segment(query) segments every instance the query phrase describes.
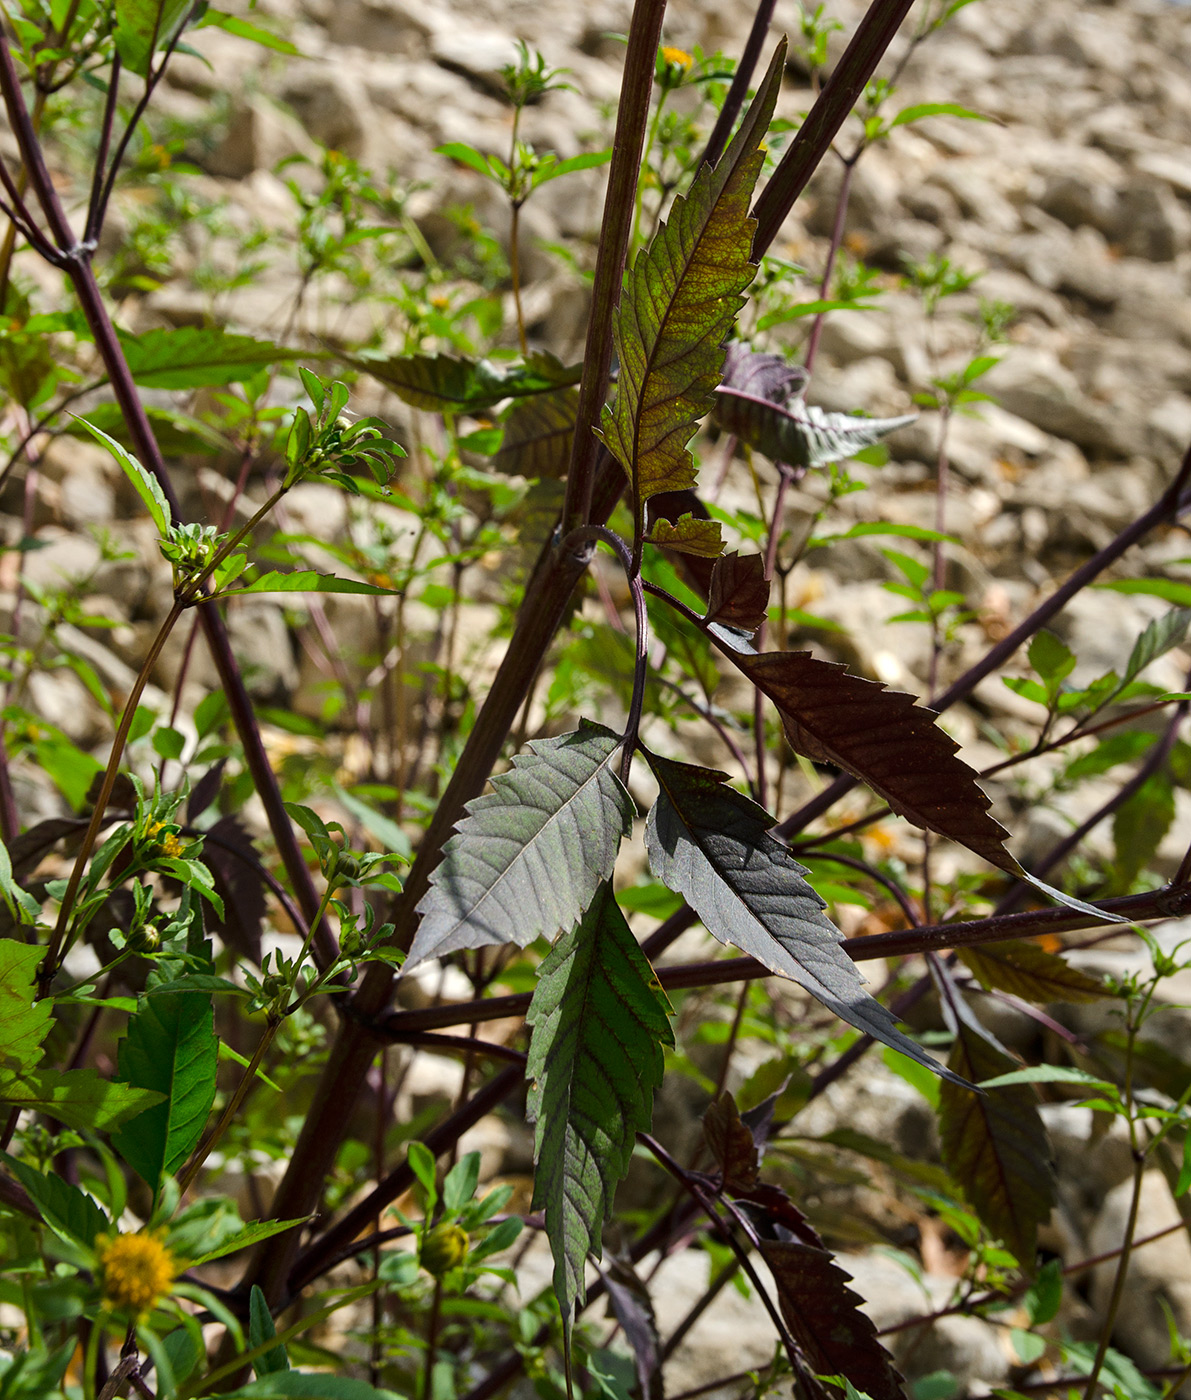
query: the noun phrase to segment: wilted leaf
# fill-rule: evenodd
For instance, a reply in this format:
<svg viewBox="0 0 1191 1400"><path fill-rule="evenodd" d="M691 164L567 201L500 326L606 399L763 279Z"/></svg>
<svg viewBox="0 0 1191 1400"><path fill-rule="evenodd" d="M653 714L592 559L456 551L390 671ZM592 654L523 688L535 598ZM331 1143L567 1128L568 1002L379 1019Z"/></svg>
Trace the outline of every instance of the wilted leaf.
<svg viewBox="0 0 1191 1400"><path fill-rule="evenodd" d="M764 572L764 562L760 555L741 556L734 551L720 557L716 562L712 573L708 597L706 620L748 632L755 632L766 619L771 586Z"/></svg>
<svg viewBox="0 0 1191 1400"><path fill-rule="evenodd" d="M823 912L825 904L805 880L806 870L770 832L774 821L763 809L725 784L728 775L646 754L662 791L647 820L645 840L653 874L691 904L710 933L723 943L737 947L777 973L792 978L842 1019L940 1073L940 1065L900 1031L892 1014L864 990L862 975L840 947L840 934Z"/></svg>
<svg viewBox="0 0 1191 1400"><path fill-rule="evenodd" d="M638 506L657 492L685 489L694 483L694 464L687 445L700 419L711 409L723 369L725 341L757 267L750 257L755 221L749 217L749 200L763 160L760 147L780 85L785 46L783 41L733 142L714 168L704 165L686 196L676 200L667 220L627 273L613 331L621 372L613 406L603 412L602 438L629 475Z"/></svg>
<svg viewBox="0 0 1191 1400"><path fill-rule="evenodd" d="M1100 979L1069 965L1060 956L1048 952L1035 943L1024 940L1012 941L961 948L956 951L984 988L1004 991L1028 1001L1039 1003L1057 1002L1080 1003L1095 1001L1112 995Z"/></svg>
<svg viewBox="0 0 1191 1400"><path fill-rule="evenodd" d="M1001 869L1017 874L1020 868L1004 847L1005 829L989 815L990 801L978 785L974 771L957 756L958 745L935 723L935 712L917 705L912 696L850 674L843 665L819 660L807 652L747 654L724 647L720 648L778 707L792 749L816 761L834 764L866 783L898 813L917 825L963 844Z"/></svg>
<svg viewBox="0 0 1191 1400"><path fill-rule="evenodd" d="M939 1124L943 1163L990 1234L1004 1242L1027 1273L1033 1270L1038 1226L1049 1217L1054 1198L1047 1137L1038 1109L1035 1091L1026 1083L975 1091L946 1082L940 1089ZM977 1084L1018 1068L1016 1064L966 1019L960 1019L948 1065L957 1074Z"/></svg>
<svg viewBox="0 0 1191 1400"><path fill-rule="evenodd" d="M748 1189L756 1184L759 1172L760 1157L752 1131L742 1120L731 1093L724 1091L719 1094L704 1113L703 1122L704 1135L721 1172L724 1190L731 1193L739 1189Z"/></svg>
<svg viewBox="0 0 1191 1400"><path fill-rule="evenodd" d="M863 448L874 445L890 433L916 420L916 414L880 419L829 412L797 400L786 406L721 385L717 391L713 417L719 426L774 461L810 469L851 458Z"/></svg>
<svg viewBox="0 0 1191 1400"><path fill-rule="evenodd" d="M505 421L501 446L491 459L492 466L503 472L533 478L563 478L569 467L572 441L577 414L578 392L571 387L522 399L515 404Z"/></svg>
<svg viewBox="0 0 1191 1400"><path fill-rule="evenodd" d="M656 520L650 533L646 538L648 543L679 552L712 559L716 558L724 551L720 522L701 519L689 514L681 516L675 523L661 518Z"/></svg>
<svg viewBox="0 0 1191 1400"><path fill-rule="evenodd" d="M533 1029L526 1073L530 1083L527 1114L536 1125L533 1209L544 1209L555 1262L554 1285L564 1319L569 1326L573 1305L584 1296L584 1262L589 1251L599 1254L601 1229L611 1207L614 1188L627 1171L636 1132L649 1127L653 1094L663 1075L663 1045L673 1044L668 1001L617 906L608 882L603 882L581 921L560 938L539 967L539 978L526 1019Z"/></svg>
<svg viewBox="0 0 1191 1400"><path fill-rule="evenodd" d="M428 958L467 948L512 942L522 947L541 935L549 938L574 926L602 880L610 877L622 836L628 835L634 810L632 801L612 770L611 759L620 744L620 736L584 720L577 732L530 744L530 751L515 758L512 770L491 780L494 791L467 804L468 815L445 846L443 859L431 876L431 887L417 907L422 919L405 964L407 970Z"/></svg>
<svg viewBox="0 0 1191 1400"><path fill-rule="evenodd" d="M848 1287L851 1277L835 1263L830 1252L803 1243L762 1240L758 1250L774 1276L782 1317L811 1368L817 1375L842 1375L871 1400L904 1400L903 1385L890 1357L878 1339L873 1321L859 1309L860 1297Z"/></svg>

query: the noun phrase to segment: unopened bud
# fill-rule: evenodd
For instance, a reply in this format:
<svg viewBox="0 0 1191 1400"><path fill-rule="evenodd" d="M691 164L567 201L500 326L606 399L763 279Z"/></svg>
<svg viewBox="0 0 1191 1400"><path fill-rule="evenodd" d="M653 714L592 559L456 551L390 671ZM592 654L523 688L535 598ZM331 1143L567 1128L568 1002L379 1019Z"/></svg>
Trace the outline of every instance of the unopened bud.
<svg viewBox="0 0 1191 1400"><path fill-rule="evenodd" d="M423 1240L420 1252L420 1262L423 1268L434 1277L440 1277L462 1262L467 1252L469 1241L467 1233L461 1226L453 1224L440 1224L432 1229Z"/></svg>

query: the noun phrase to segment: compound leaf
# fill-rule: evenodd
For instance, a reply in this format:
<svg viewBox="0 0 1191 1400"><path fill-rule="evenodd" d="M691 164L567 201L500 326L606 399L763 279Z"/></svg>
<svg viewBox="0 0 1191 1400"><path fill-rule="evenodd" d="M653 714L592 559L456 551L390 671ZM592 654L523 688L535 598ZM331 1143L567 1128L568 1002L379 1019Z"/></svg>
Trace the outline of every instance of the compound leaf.
<svg viewBox="0 0 1191 1400"><path fill-rule="evenodd" d="M155 1192L162 1174L172 1174L190 1153L200 1138L215 1095L218 1043L213 1031L212 998L204 992L185 992L167 996L142 996L118 1049L118 1073L124 1084L159 1092L165 1099L143 1115L135 1130L121 1131L113 1140L114 1147Z"/></svg>
<svg viewBox="0 0 1191 1400"><path fill-rule="evenodd" d="M879 419L826 411L797 399L786 405L721 384L717 391L713 416L719 426L774 461L809 469L848 459L867 446L872 446L890 433L916 420L915 414Z"/></svg>
<svg viewBox="0 0 1191 1400"><path fill-rule="evenodd" d="M669 218L626 274L613 331L621 372L614 404L604 410L602 438L629 475L638 509L654 493L690 488L696 477L687 445L700 419L711 410L724 363L724 344L757 267L750 259L755 221L749 217L749 200L763 161L761 142L771 116L783 68L785 47L782 43L733 142L714 168L703 166L685 198L676 199Z"/></svg>
<svg viewBox="0 0 1191 1400"><path fill-rule="evenodd" d="M486 945L512 943L524 946L540 936L551 937L574 926L602 880L610 877L621 839L628 833L634 811L633 802L611 768L611 758L621 744L620 735L582 720L579 731L530 744L530 752L516 757L511 771L492 779L493 792L468 803L468 815L445 846L443 859L431 876L431 887L417 907L422 919L405 964L407 970L427 958Z"/></svg>
<svg viewBox="0 0 1191 1400"><path fill-rule="evenodd" d="M1044 1003L1054 1002L1085 1003L1109 997L1111 993L1100 979L1071 966L1062 958L1027 940L1012 940L1004 942L957 949L958 954L984 988L1001 990L1031 1002Z"/></svg>
<svg viewBox="0 0 1191 1400"><path fill-rule="evenodd" d="M1038 1225L1048 1218L1053 1204L1053 1181L1049 1165L1049 1149L1034 1090L1029 1084L1014 1084L978 1092L945 1081L940 1090L939 1123L942 1158L945 1166L990 1234L1004 1242L1027 1273L1033 1270ZM973 1024L963 1017L956 1023L956 1037L948 1063L955 1074L978 1084L1020 1067Z"/></svg>
<svg viewBox="0 0 1191 1400"><path fill-rule="evenodd" d="M866 783L898 813L917 825L963 844L1003 870L1019 875L1020 867L1004 847L1005 829L989 814L990 800L977 784L975 772L957 756L958 745L935 723L937 716L907 693L887 691L884 686L849 673L842 664L818 660L807 652L748 654L722 646L724 652L778 707L791 748L815 761L834 764Z"/></svg>
<svg viewBox="0 0 1191 1400"><path fill-rule="evenodd" d="M903 1400L902 1380L877 1336L874 1323L860 1308L861 1298L847 1286L852 1278L836 1263L828 1250L797 1242L761 1240L760 1254L774 1275L782 1317L814 1373L845 1377L858 1391L874 1400Z"/></svg>
<svg viewBox="0 0 1191 1400"><path fill-rule="evenodd" d="M543 1209L555 1261L554 1282L563 1317L569 1326L573 1305L584 1296L584 1262L589 1251L600 1254L601 1229L611 1207L614 1188L627 1171L636 1131L649 1127L653 1093L663 1076L663 1045L674 1044L669 1024L670 1006L650 965L636 943L605 880L579 923L562 936L540 965L538 982L526 1019L533 1029L526 1074L530 1082L527 1115L536 1123L534 1209Z"/></svg>
<svg viewBox="0 0 1191 1400"><path fill-rule="evenodd" d="M840 947L840 934L824 913L824 902L804 879L807 871L770 832L774 821L761 807L726 785L726 774L646 754L661 790L647 820L645 838L651 868L656 877L687 900L711 934L723 943L737 947L777 973L793 979L846 1022L940 1073L940 1066L900 1030L892 1014L864 990L862 975Z"/></svg>

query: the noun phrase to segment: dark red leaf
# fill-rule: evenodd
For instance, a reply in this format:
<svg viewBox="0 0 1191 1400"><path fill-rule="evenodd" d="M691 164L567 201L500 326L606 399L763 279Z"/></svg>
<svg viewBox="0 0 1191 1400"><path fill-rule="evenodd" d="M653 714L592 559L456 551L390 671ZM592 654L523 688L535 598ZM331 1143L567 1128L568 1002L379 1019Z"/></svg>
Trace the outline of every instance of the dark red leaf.
<svg viewBox="0 0 1191 1400"><path fill-rule="evenodd" d="M890 1356L878 1340L874 1323L859 1309L860 1297L847 1286L851 1279L826 1250L795 1242L761 1241L760 1252L775 1278L782 1317L813 1372L819 1375L842 1375L872 1400L903 1400L902 1382Z"/></svg>
<svg viewBox="0 0 1191 1400"><path fill-rule="evenodd" d="M763 561L760 555L741 556L734 552L725 555L715 561L709 586L706 621L719 623L748 632L754 632L766 621L770 591L770 581L765 578Z"/></svg>
<svg viewBox="0 0 1191 1400"><path fill-rule="evenodd" d="M723 1091L712 1102L704 1114L703 1123L705 1137L722 1174L724 1191L733 1193L753 1187L757 1182L759 1170L759 1152L752 1132L742 1120L732 1095Z"/></svg>
<svg viewBox="0 0 1191 1400"><path fill-rule="evenodd" d="M842 664L818 660L807 652L743 653L721 645L721 650L778 706L791 748L815 761L834 764L866 783L898 813L917 825L960 843L1001 869L1016 874L1021 869L1003 845L1007 832L989 813L990 800L977 784L975 772L957 756L958 745L935 723L936 713L915 703L915 697L850 674Z"/></svg>
<svg viewBox="0 0 1191 1400"><path fill-rule="evenodd" d="M806 369L777 354L752 351L742 342L731 342L726 349L722 383L728 387L779 404L785 404L792 398L801 395L809 379Z"/></svg>
<svg viewBox="0 0 1191 1400"><path fill-rule="evenodd" d="M42 859L62 837L74 833L81 833L85 824L71 818L53 818L39 822L14 838L8 845L8 850L14 878L20 880L34 871Z"/></svg>
<svg viewBox="0 0 1191 1400"><path fill-rule="evenodd" d="M208 831L203 851L203 860L212 873L216 890L223 900L225 915L223 922L218 919L213 909L208 908L207 925L235 952L259 964L261 956L261 933L266 910L264 883L254 866L257 858L249 833L236 816L227 816L215 823Z"/></svg>
<svg viewBox="0 0 1191 1400"><path fill-rule="evenodd" d="M1032 1002L1043 1003L1053 1002L1084 1003L1103 999L1113 994L1099 978L1071 966L1060 957L1027 940L1012 940L1006 942L959 949L958 953L983 987L998 989Z"/></svg>
<svg viewBox="0 0 1191 1400"><path fill-rule="evenodd" d="M218 796L227 759L221 758L204 772L194 785L187 803L187 821L192 824L208 809Z"/></svg>
<svg viewBox="0 0 1191 1400"><path fill-rule="evenodd" d="M633 1350L638 1382L643 1400L662 1400L663 1388L661 1347L651 1298L648 1290L627 1259L610 1257L604 1278L613 1312Z"/></svg>

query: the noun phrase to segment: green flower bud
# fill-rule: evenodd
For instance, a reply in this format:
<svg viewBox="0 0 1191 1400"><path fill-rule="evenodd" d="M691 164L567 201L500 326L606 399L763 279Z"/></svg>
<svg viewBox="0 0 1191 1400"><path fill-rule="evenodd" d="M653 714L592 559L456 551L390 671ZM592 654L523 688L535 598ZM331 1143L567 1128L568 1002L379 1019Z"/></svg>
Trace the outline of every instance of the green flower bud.
<svg viewBox="0 0 1191 1400"><path fill-rule="evenodd" d="M469 1241L468 1233L457 1224L440 1224L429 1231L421 1243L420 1262L423 1268L434 1277L440 1277L462 1262L467 1252Z"/></svg>

